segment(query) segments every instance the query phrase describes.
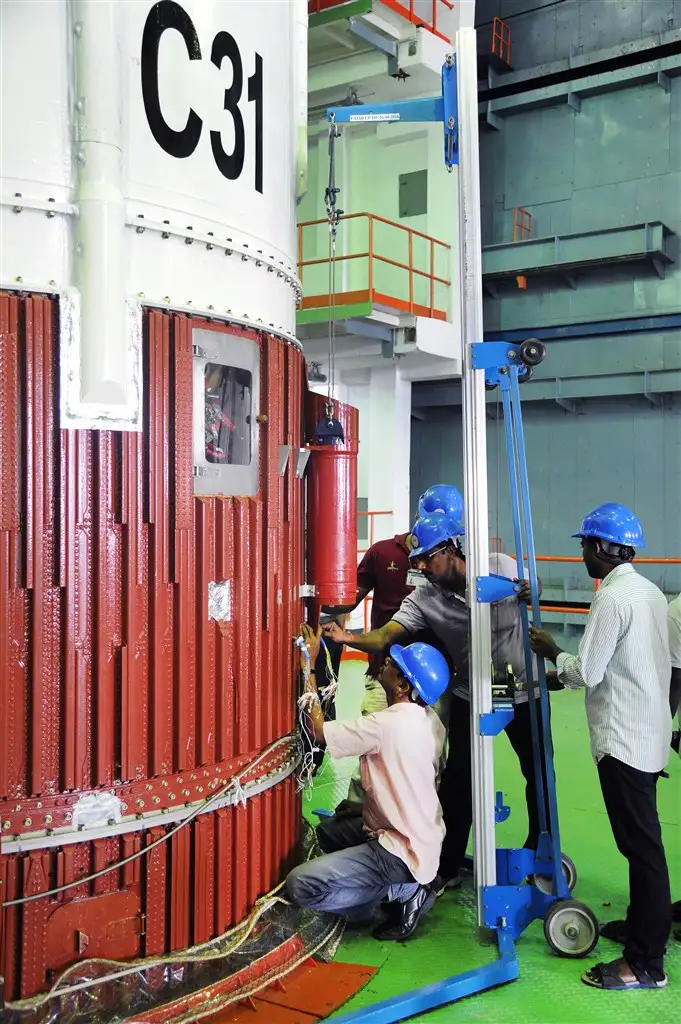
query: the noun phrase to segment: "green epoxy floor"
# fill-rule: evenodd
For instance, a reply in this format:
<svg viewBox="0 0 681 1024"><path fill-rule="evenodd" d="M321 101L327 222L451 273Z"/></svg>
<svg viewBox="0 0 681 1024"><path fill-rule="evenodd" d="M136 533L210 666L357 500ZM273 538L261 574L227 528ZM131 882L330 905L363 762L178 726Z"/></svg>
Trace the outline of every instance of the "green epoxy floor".
<svg viewBox="0 0 681 1024"><path fill-rule="evenodd" d="M593 956L584 961L562 960L553 955L546 944L541 923L536 921L516 944L521 973L518 981L413 1019L431 1024L454 1021L488 1024L581 1024L605 1020L615 1024L681 1024L681 943L671 941L666 964L670 984L666 990L607 993L592 989L579 982L581 971L598 960L612 960L621 953L619 947L602 939ZM602 921L624 916L627 898L627 867L615 848L589 749L582 694L562 692L552 695L553 724L563 849L576 862L579 878L574 897L588 903ZM444 894L425 920L416 938L405 944L380 943L366 933L348 930L335 960L380 967L371 982L343 1009L343 1013L493 961L496 947L483 945L478 941L473 890L469 888ZM513 811L509 819L497 828L498 845L512 846L523 842L526 830L522 776L507 739L503 734L495 743L495 777ZM659 802L666 849L672 877L673 898L681 899L681 759L675 756L670 765L670 779L659 781ZM329 761L328 757L310 799L304 799L305 815L316 824L313 808L333 808L347 793L347 781L355 764ZM337 705L340 718L357 715L363 686L363 665L349 661L343 668Z"/></svg>

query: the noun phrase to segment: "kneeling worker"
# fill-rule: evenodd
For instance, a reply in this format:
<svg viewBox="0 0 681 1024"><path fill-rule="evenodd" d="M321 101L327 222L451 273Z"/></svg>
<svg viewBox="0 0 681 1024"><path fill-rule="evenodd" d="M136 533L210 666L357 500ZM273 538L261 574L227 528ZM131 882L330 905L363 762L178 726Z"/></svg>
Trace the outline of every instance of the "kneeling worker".
<svg viewBox="0 0 681 1024"><path fill-rule="evenodd" d="M371 920L382 902L390 903L387 920L373 930L375 937L386 940L407 940L436 899L430 884L437 873L445 829L435 784L446 732L429 708L443 693L450 679L445 657L429 645L417 643L407 647L393 646L381 669L379 678L389 705L385 710L349 721L325 722L318 699L313 699L308 710L309 727L316 741L324 741L331 758L359 756L365 796L362 818L339 818L333 831L326 830L320 839L326 854L293 869L285 884L291 901L298 906L340 914L358 920ZM315 662L321 636L305 625L302 630L311 665ZM310 682L316 695L313 673Z"/></svg>

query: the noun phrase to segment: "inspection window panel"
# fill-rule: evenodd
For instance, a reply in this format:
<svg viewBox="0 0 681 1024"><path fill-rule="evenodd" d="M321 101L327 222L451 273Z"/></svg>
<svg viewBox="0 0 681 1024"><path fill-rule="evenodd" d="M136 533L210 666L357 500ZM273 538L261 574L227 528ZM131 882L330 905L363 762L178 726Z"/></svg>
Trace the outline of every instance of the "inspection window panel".
<svg viewBox="0 0 681 1024"><path fill-rule="evenodd" d="M425 215L427 211L427 169L399 174L399 219Z"/></svg>
<svg viewBox="0 0 681 1024"><path fill-rule="evenodd" d="M257 415L260 397L260 347L257 342L232 333L197 328L192 333L193 357L193 437L194 493L200 495L254 496L258 493L259 477L259 455Z"/></svg>

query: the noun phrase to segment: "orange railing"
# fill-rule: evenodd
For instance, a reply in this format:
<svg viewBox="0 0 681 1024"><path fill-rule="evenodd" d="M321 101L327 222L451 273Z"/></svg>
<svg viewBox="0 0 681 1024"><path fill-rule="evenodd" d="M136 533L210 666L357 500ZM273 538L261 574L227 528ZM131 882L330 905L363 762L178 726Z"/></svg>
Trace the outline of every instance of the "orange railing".
<svg viewBox="0 0 681 1024"><path fill-rule="evenodd" d="M375 542L374 521L374 516L393 515L392 510L380 510L374 511L358 512L358 516L368 517L369 521L369 536L367 548L358 548L358 558L364 554ZM373 594L369 594L364 601L364 633L368 632L370 628L370 611Z"/></svg>
<svg viewBox="0 0 681 1024"><path fill-rule="evenodd" d="M438 14L443 8L449 11L453 10L455 4L450 0L379 0L380 3L418 27L425 28L433 34L447 42L452 41L437 28ZM348 0L308 0L308 14L313 15L343 4Z"/></svg>
<svg viewBox="0 0 681 1024"><path fill-rule="evenodd" d="M450 245L424 233L370 213L356 213L343 216L340 231L349 231L348 223L366 221L367 231L366 249L332 257L305 259L306 231L310 236L328 223L325 218L298 224L298 270L303 286L302 309L324 308L333 304L337 306L367 302L434 319L447 320L447 303L436 297L436 286L449 289L451 281L435 272L439 256L450 253ZM306 269L327 267L334 262L338 279L338 267L353 261L366 261L367 272L360 282L368 287L336 290L333 300L329 292L316 293L306 285ZM399 272L400 283L379 278L379 271L387 267L393 268ZM399 260L378 251L378 248L387 248L394 253L399 250L400 241L406 248L406 260ZM392 243L384 241L379 247L376 237L380 228L383 235L388 235L386 228L392 231ZM416 248L425 253L424 260L429 269L417 266ZM401 286L403 274L407 275L404 290Z"/></svg>
<svg viewBox="0 0 681 1024"><path fill-rule="evenodd" d="M496 16L493 21L492 34L492 43L491 48L493 53L497 55L505 64L510 65L511 53L511 31L508 25Z"/></svg>
<svg viewBox="0 0 681 1024"><path fill-rule="evenodd" d="M519 207L513 208L513 242L526 240L532 237L532 215L526 210Z"/></svg>

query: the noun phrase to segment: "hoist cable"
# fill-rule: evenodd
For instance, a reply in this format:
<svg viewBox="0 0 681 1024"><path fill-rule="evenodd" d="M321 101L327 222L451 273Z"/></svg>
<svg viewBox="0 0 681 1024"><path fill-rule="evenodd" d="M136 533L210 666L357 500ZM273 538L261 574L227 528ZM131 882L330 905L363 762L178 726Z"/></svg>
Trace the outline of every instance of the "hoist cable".
<svg viewBox="0 0 681 1024"><path fill-rule="evenodd" d="M331 121L329 128L329 172L328 183L325 193L325 204L329 230L329 252L328 257L329 273L328 277L329 313L329 376L327 393L328 401L327 413L331 417L331 401L335 388L335 354L336 332L335 314L336 310L336 245L338 224L343 211L337 208L337 199L340 189L336 186L335 165L335 140L340 137L340 132L335 122Z"/></svg>

